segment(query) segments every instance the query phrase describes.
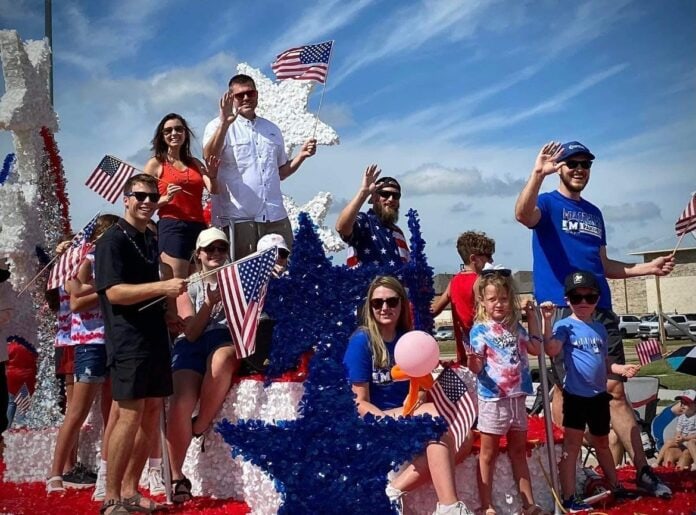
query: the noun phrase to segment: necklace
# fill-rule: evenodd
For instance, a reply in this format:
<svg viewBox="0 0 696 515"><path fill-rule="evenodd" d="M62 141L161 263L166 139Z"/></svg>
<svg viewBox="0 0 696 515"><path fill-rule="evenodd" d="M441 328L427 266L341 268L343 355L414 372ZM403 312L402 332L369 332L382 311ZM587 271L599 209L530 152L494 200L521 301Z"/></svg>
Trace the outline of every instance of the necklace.
<svg viewBox="0 0 696 515"><path fill-rule="evenodd" d="M119 222L117 224L119 228L131 243L136 250L140 257L147 263L151 265L155 263L156 259L156 255L152 258L147 258L135 240L133 240L124 227L123 228ZM152 247L148 244L146 236L144 235L146 247L145 250L148 254L152 254Z"/></svg>

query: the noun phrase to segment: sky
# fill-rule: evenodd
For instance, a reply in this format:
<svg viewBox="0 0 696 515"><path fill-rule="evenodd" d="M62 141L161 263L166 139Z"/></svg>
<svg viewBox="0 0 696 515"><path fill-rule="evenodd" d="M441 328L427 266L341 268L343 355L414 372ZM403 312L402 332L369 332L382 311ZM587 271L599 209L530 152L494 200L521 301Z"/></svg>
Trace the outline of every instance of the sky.
<svg viewBox="0 0 696 515"><path fill-rule="evenodd" d="M84 181L105 153L122 157L137 166L146 161L154 128L164 114L174 111L184 115L200 139L207 121L216 116L218 102L239 62L245 62L270 76L273 57L287 48L332 39L336 41L320 118L339 132L340 146L324 146L280 187L301 205L320 191L330 191L336 199L326 225L333 226L337 213L357 191L364 168L372 162L402 183L401 222L409 207L419 211L428 260L437 272L455 272L461 263L455 247L457 235L466 230L482 230L496 240L496 262L517 270L531 268L531 233L514 220L514 203L531 171L537 152L546 142L580 140L597 156L584 197L604 210L610 258L631 261L633 250L671 248L674 224L696 186L696 3L691 0L640 1L490 0L391 1L387 0L284 0L188 2L184 0L60 1L53 3L55 109L61 121L56 137L67 175L73 225L83 224L101 207L120 213L84 187ZM0 0L0 29L16 29L23 39L41 39L44 31L43 0ZM0 133L0 159L13 150L9 133ZM309 107L316 112L322 87L315 87ZM555 190L559 179L549 176L541 191Z"/></svg>

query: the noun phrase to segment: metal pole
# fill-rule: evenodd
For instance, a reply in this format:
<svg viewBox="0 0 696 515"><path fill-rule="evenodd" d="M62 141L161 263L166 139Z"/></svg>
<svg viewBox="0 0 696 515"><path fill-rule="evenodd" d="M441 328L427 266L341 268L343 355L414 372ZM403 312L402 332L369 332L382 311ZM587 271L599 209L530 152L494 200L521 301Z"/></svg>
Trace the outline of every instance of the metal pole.
<svg viewBox="0 0 696 515"><path fill-rule="evenodd" d="M54 103L53 80L53 61L52 16L52 0L45 0L45 36L47 39L50 52L49 59L49 90L51 106L53 107Z"/></svg>
<svg viewBox="0 0 696 515"><path fill-rule="evenodd" d="M548 373L546 365L545 350L543 344L538 358L544 413L544 417L546 436L549 473L551 477L552 487L558 495L561 492L556 457L552 423L552 416L550 404L550 398L548 386ZM538 306L535 304L535 315L537 318L538 327L542 328L542 317ZM559 515L561 512L558 503L554 501L554 514Z"/></svg>
<svg viewBox="0 0 696 515"><path fill-rule="evenodd" d="M623 280L624 291L625 309L624 313L628 314L630 313L628 303L628 302L627 281L625 277Z"/></svg>
<svg viewBox="0 0 696 515"><path fill-rule="evenodd" d="M664 354L666 347L666 341L665 326L664 328L665 321L663 313L661 293L660 284L660 276L655 276L656 285L657 307L658 312L659 332L660 341Z"/></svg>

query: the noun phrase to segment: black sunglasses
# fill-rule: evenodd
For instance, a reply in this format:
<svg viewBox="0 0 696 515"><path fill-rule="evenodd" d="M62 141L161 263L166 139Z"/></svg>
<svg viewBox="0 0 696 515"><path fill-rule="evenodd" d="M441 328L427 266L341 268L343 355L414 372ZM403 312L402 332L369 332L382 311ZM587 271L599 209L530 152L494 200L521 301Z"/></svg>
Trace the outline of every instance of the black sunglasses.
<svg viewBox="0 0 696 515"><path fill-rule="evenodd" d="M581 160L583 161L575 160L570 160L570 159L565 161L566 166L570 169L574 169L578 168L578 166L586 170L587 170L591 168L593 162L589 160Z"/></svg>
<svg viewBox="0 0 696 515"><path fill-rule="evenodd" d="M215 252L226 253L229 251L229 247L225 245L210 245L206 247L204 247L201 249L207 253L209 255Z"/></svg>
<svg viewBox="0 0 696 515"><path fill-rule="evenodd" d="M400 302L400 297L389 297L387 298L374 298L370 300L370 304L371 308L375 310L381 309L385 303L389 308L394 308L398 306Z"/></svg>
<svg viewBox="0 0 696 515"><path fill-rule="evenodd" d="M377 191L377 193L380 197L386 200L392 197L396 200L400 200L401 196L401 193L396 191L392 191L381 190Z"/></svg>
<svg viewBox="0 0 696 515"><path fill-rule="evenodd" d="M490 269L485 269L481 271L481 276L485 277L495 275L499 275L505 278L510 277L512 273L510 269L500 268L498 269L492 268Z"/></svg>
<svg viewBox="0 0 696 515"><path fill-rule="evenodd" d="M127 197L135 197L138 202L144 202L148 197L151 202L158 202L162 195L158 192L130 192L123 194Z"/></svg>
<svg viewBox="0 0 696 515"><path fill-rule="evenodd" d="M163 133L165 134L169 134L173 132L180 133L184 133L185 129L183 125L176 125L178 126L164 127L163 129Z"/></svg>
<svg viewBox="0 0 696 515"><path fill-rule="evenodd" d="M239 101L243 101L245 97L254 98L256 98L258 94L258 90L246 90L248 91L244 91L234 94L233 93L234 98Z"/></svg>
<svg viewBox="0 0 696 515"><path fill-rule="evenodd" d="M568 293L567 297L569 301L572 305L576 305L581 303L584 299L588 304L596 304L599 298L599 293L580 294L576 293Z"/></svg>

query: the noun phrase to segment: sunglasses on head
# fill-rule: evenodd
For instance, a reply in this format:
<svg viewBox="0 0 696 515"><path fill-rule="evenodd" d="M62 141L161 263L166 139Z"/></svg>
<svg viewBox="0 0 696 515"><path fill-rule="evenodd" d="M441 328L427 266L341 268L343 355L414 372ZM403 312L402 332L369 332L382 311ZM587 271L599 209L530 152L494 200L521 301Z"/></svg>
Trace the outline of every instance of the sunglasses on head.
<svg viewBox="0 0 696 515"><path fill-rule="evenodd" d="M599 294L597 293L582 294L576 293L568 293L567 297L569 301L572 305L576 305L581 303L584 299L588 304L596 304L599 298Z"/></svg>
<svg viewBox="0 0 696 515"><path fill-rule="evenodd" d="M486 269L482 270L481 275L482 277L486 277L494 275L499 275L502 277L506 278L511 276L511 269L500 268L498 269L492 268L490 269Z"/></svg>
<svg viewBox="0 0 696 515"><path fill-rule="evenodd" d="M170 134L173 132L180 133L184 133L185 129L183 125L175 125L177 126L164 127L163 129L163 133L166 134Z"/></svg>
<svg viewBox="0 0 696 515"><path fill-rule="evenodd" d="M586 170L590 169L592 165L592 160L572 160L570 159L565 161L566 166L570 169L575 169L579 167Z"/></svg>
<svg viewBox="0 0 696 515"><path fill-rule="evenodd" d="M131 192L123 194L127 197L135 197L138 202L144 202L148 197L151 202L158 202L162 195L158 192L143 192L137 191L139 192Z"/></svg>
<svg viewBox="0 0 696 515"><path fill-rule="evenodd" d="M201 249L207 253L207 254L211 254L215 252L223 253L227 253L229 249L230 248L226 245L218 245L212 244L210 245Z"/></svg>
<svg viewBox="0 0 696 515"><path fill-rule="evenodd" d="M252 99L257 97L259 91L255 90L246 90L248 91L244 91L234 94L233 95L236 100L241 101L247 96Z"/></svg>
<svg viewBox="0 0 696 515"><path fill-rule="evenodd" d="M380 190L376 192L380 197L386 200L390 198L394 198L396 200L400 200L401 196L401 193L397 191L392 191Z"/></svg>
<svg viewBox="0 0 696 515"><path fill-rule="evenodd" d="M389 297L387 298L374 298L370 300L370 304L371 308L375 310L382 309L385 303L389 308L394 308L398 306L400 302L400 297Z"/></svg>

